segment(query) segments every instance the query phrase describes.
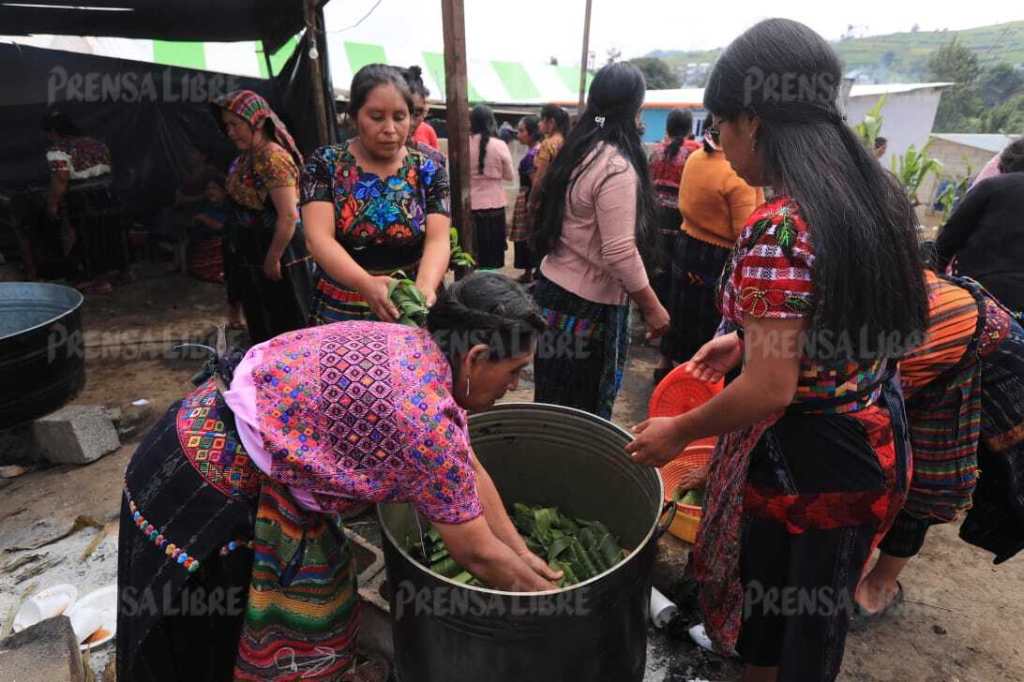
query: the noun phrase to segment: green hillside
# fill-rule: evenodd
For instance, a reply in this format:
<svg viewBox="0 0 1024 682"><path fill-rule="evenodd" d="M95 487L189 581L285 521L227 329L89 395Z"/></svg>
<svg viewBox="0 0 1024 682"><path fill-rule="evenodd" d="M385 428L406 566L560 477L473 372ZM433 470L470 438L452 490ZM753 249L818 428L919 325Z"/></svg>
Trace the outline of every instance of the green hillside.
<svg viewBox="0 0 1024 682"><path fill-rule="evenodd" d="M841 40L834 44L848 71L864 71L891 82L927 80L928 76L927 61L932 52L957 36L960 42L977 53L982 67L1001 62L1024 66L1024 20L958 31L919 31ZM657 51L650 56L659 56L677 69L688 63L714 62L721 49L706 51Z"/></svg>

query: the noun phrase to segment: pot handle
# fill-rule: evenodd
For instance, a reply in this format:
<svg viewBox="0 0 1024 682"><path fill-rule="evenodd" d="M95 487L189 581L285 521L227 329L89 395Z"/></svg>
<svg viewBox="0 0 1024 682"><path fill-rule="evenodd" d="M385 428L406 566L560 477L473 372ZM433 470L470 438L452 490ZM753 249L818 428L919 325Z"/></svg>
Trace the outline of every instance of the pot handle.
<svg viewBox="0 0 1024 682"><path fill-rule="evenodd" d="M668 530L674 521L677 511L677 506L674 500L670 500L664 503L659 514L659 524L656 526L654 536L655 541L661 538ZM660 523L660 520L666 516L667 514L667 521Z"/></svg>

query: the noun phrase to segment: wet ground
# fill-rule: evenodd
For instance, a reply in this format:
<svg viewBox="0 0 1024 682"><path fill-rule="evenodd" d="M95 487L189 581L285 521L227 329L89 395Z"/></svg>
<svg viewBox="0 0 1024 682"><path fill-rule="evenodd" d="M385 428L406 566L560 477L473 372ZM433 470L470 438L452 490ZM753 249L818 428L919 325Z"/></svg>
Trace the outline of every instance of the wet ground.
<svg viewBox="0 0 1024 682"><path fill-rule="evenodd" d="M902 577L908 601L903 613L850 637L840 680L847 682L990 682L1024 679L1024 607L1024 562L1020 558L995 568L986 554L959 541L954 528L934 528L921 555L913 561ZM140 427L118 451L88 466L38 469L9 481L0 481L0 628L8 624L18 601L28 592L61 582L73 583L82 594L116 580L116 524L123 471L142 432ZM109 296L89 297L83 314L89 348L88 383L76 403L122 407L140 398L151 402L151 421L189 388L189 379L202 363L167 351L183 341L206 342L225 312L220 287L164 273L158 265L140 269L138 282ZM685 628L696 621L692 590L680 579L665 586L665 591L683 607L683 616L664 631L650 630L647 682L738 680L736 664L701 652L688 639ZM613 420L627 428L644 418L657 354L652 347L634 345ZM682 562L686 543L663 540L662 552L672 561ZM102 670L113 649L109 644L89 656L94 669ZM532 385L526 380L508 400L532 400Z"/></svg>

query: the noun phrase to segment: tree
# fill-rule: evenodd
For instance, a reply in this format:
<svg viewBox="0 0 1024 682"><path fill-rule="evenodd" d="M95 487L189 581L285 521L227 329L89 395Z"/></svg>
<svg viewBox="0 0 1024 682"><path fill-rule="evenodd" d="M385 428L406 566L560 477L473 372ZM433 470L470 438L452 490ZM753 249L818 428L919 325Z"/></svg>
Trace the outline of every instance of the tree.
<svg viewBox="0 0 1024 682"><path fill-rule="evenodd" d="M1012 97L1020 92L1024 91L1024 77L1009 64L1005 63L1000 63L986 69L982 73L978 82L979 93L986 107L995 107L1006 102Z"/></svg>
<svg viewBox="0 0 1024 682"><path fill-rule="evenodd" d="M642 57L629 60L630 63L638 67L644 75L646 80L648 89L670 89L679 87L679 80L665 61L658 58L648 57Z"/></svg>
<svg viewBox="0 0 1024 682"><path fill-rule="evenodd" d="M549 60L549 65L554 66L558 66L559 62L557 57L552 56Z"/></svg>
<svg viewBox="0 0 1024 682"><path fill-rule="evenodd" d="M956 84L942 94L934 126L936 132L971 132L977 127L977 119L983 112L984 104L978 94L977 81L981 69L977 55L954 37L952 41L944 45L931 55L927 64L932 78L937 81L952 82Z"/></svg>
<svg viewBox="0 0 1024 682"><path fill-rule="evenodd" d="M1024 130L1024 94L1019 94L994 107L988 109L980 116L977 131L983 133L1014 134L1021 134Z"/></svg>
<svg viewBox="0 0 1024 682"><path fill-rule="evenodd" d="M615 47L610 47L606 52L606 64L612 64L620 60L622 55L622 51Z"/></svg>

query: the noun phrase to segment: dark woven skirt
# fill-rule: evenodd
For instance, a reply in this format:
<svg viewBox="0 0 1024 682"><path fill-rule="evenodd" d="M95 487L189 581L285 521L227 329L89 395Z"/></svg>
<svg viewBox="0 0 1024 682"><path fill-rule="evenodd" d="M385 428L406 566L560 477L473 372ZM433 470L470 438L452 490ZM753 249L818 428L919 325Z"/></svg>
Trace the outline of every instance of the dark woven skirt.
<svg viewBox="0 0 1024 682"><path fill-rule="evenodd" d="M189 243L188 264L189 273L194 277L202 281L216 283L224 283L223 239L219 236L193 240Z"/></svg>
<svg viewBox="0 0 1024 682"><path fill-rule="evenodd" d="M737 650L746 664L779 668L779 682L834 681L841 666L856 587L874 542L891 524L906 493L909 449L905 439L893 435L905 433L901 400L892 385L886 389L883 405L897 415L890 426L887 412L874 412L870 423L849 415L786 415L763 435L751 455L744 505L740 560L744 595L744 611Z"/></svg>
<svg viewBox="0 0 1024 682"><path fill-rule="evenodd" d="M654 264L651 284L659 300L667 310L671 308L672 302L672 261L676 242L681 234L682 217L678 208L667 206L658 206L656 214L657 243L654 255Z"/></svg>
<svg viewBox="0 0 1024 682"><path fill-rule="evenodd" d="M478 268L499 269L504 266L507 243L506 212L504 208L475 210L472 213L476 239Z"/></svg>
<svg viewBox="0 0 1024 682"><path fill-rule="evenodd" d="M536 282L534 296L548 324L548 329L539 345L535 358L535 401L580 409L610 420L614 402L621 385L629 344L629 305L607 305L588 301L564 289L541 275Z"/></svg>
<svg viewBox="0 0 1024 682"><path fill-rule="evenodd" d="M1024 329L1014 321L1007 336L995 350L982 358L982 398L981 439L978 452L978 462L981 473L974 494L973 505L960 529L961 539L994 553L994 563L1002 563L1024 549Z"/></svg>
<svg viewBox="0 0 1024 682"><path fill-rule="evenodd" d="M691 237L684 232L680 232L675 242L672 254L670 292L671 304L669 310L672 326L662 340L661 351L663 355L678 363L687 361L705 343L713 337L721 318L716 299L716 287L730 250Z"/></svg>
<svg viewBox="0 0 1024 682"><path fill-rule="evenodd" d="M66 216L75 234L75 245L73 251L81 275L89 279L113 272L125 272L128 266L126 235L122 222L121 208L107 182L87 182L79 186L73 185L65 196Z"/></svg>
<svg viewBox="0 0 1024 682"><path fill-rule="evenodd" d="M295 232L281 259L282 280L274 282L263 274L263 264L274 234L276 212L269 206L264 212L236 208L226 226L224 241L224 264L229 303L241 303L251 343L259 343L286 332L307 327L312 293L312 261L307 252L301 225L297 225Z"/></svg>
<svg viewBox="0 0 1024 682"><path fill-rule="evenodd" d="M117 658L118 679L135 682L244 681L338 680L352 664L360 614L353 553L334 516L302 510L283 487L267 479L253 464L238 437L231 414L211 379L168 411L142 442L126 470L119 538Z"/></svg>
<svg viewBox="0 0 1024 682"><path fill-rule="evenodd" d="M182 413L182 403L175 403L144 439L127 467L119 533L118 579L117 678L137 682L160 682L185 679L213 682L231 679L247 606L253 554L248 548L221 555L220 549L235 540L251 540L256 517L255 469L249 465L235 466L239 443L233 429L205 435L195 432L184 441L195 438L203 459L186 457L179 431L179 422L193 420L201 426L206 420L201 414ZM236 475L240 484L232 494L226 485L231 475L221 477L215 486L200 471L205 468L209 475L218 468ZM216 417L210 425L217 430ZM220 460L231 463L221 468Z"/></svg>

